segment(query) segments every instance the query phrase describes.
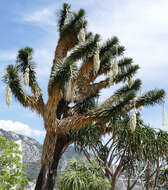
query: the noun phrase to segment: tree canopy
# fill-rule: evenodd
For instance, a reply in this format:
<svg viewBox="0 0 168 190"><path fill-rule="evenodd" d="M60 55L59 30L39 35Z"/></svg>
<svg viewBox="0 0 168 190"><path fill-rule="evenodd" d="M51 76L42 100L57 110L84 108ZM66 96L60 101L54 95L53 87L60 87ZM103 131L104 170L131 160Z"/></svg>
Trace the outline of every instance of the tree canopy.
<svg viewBox="0 0 168 190"><path fill-rule="evenodd" d="M111 183L113 189L115 189L116 183L119 177L124 174L127 181L126 183L129 190L133 189L137 183L146 188L147 190L151 188L153 189L162 187L168 185L167 182L168 176L166 175L167 171L166 167L168 166L168 132L160 130L156 130L145 124L140 118L139 112L137 114L137 119L136 128L134 132L132 132L128 124L129 117L127 116L123 119L118 120L117 122L111 130L110 134L104 138L99 132L99 128L94 126L84 128L73 134L75 142L75 147L77 151L84 153L89 163L91 163L93 158L94 158L99 166L101 166L102 172L105 178L108 178Z"/></svg>
<svg viewBox="0 0 168 190"><path fill-rule="evenodd" d="M21 160L21 154L22 154L17 144L13 141L8 141L4 138L1 135L0 137L0 190L12 190L16 189L19 190L23 190L26 184L27 180L25 176L23 175L24 169L23 164Z"/></svg>
<svg viewBox="0 0 168 190"><path fill-rule="evenodd" d="M63 153L69 145L74 142L73 133L86 126L91 127L93 123L99 128L99 134L104 135L111 132L113 128L118 126L117 121L123 118L127 115L129 119L129 125L133 133L136 126L136 110L142 108L142 106L152 106L156 104L162 103L165 94L164 90L156 89L145 92L139 95L139 91L142 85L141 80L134 77L139 69L139 66L133 63L133 59L124 56L125 48L116 36L114 36L102 43L100 35L88 31L85 11L82 9L76 12L72 11L70 6L65 2L59 12L58 25L59 38L56 47L52 66L48 83L48 99L45 103L43 97L43 92L38 83L36 69L33 59L33 49L29 47L22 48L18 52L16 64L7 66L4 76L4 81L7 85L6 90L6 102L10 106L12 94L23 107L28 108L40 115L43 119L46 132L46 136L44 142L41 163L42 165L37 182L36 190L52 190L54 186L58 163ZM101 90L121 84L118 90L112 90L109 98L100 104L95 103L98 95ZM29 91L25 88L26 84L30 89Z"/></svg>

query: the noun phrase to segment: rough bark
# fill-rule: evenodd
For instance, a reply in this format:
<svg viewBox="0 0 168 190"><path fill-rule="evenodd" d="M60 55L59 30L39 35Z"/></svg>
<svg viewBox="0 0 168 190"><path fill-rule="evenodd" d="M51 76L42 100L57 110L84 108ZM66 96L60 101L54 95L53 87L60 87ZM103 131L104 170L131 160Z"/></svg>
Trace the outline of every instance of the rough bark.
<svg viewBox="0 0 168 190"><path fill-rule="evenodd" d="M70 143L71 142L68 136L58 135L57 140L55 146L53 161L50 166L46 164L46 165L43 163L37 180L35 190L52 190L54 189L57 173L57 171L58 165L62 155Z"/></svg>
<svg viewBox="0 0 168 190"><path fill-rule="evenodd" d="M111 186L111 190L115 190L116 180L116 178L114 176L112 179Z"/></svg>

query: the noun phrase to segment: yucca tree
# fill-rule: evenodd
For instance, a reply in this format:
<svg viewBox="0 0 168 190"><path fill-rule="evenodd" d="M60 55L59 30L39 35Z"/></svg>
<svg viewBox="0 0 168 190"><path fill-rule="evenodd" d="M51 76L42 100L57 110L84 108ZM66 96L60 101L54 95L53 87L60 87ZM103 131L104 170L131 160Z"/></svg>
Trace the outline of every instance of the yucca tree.
<svg viewBox="0 0 168 190"><path fill-rule="evenodd" d="M78 130L94 122L100 126L100 131L103 136L106 132L110 132L110 128L106 129L106 124L111 118L115 119L119 117L133 109L143 106L153 105L161 102L165 94L163 90L153 90L148 92L137 98L135 93L141 88L141 81L138 79L130 81L139 69L139 65L133 65L133 60L129 58L120 57L124 55L125 48L120 45L117 37L113 37L106 42L101 44L99 34L94 35L87 31L87 22L85 18L85 11L81 8L77 13L71 12L69 4L64 4L61 10L58 22L59 38L56 48L48 86L48 100L44 103L42 92L36 79L36 74L33 59L33 51L30 47L19 50L16 65L10 65L6 68L6 72L4 76L4 80L7 85L7 103L10 104L10 93L12 93L21 105L36 112L43 118L46 135L43 146L43 151L41 161L41 169L36 186L36 190L52 190L54 186L58 163L63 153L70 143L74 143L71 135L73 130ZM111 93L111 96L105 102L100 105L95 104L95 100L99 91L105 88L125 82L128 80L130 85L125 85L115 92ZM24 82L29 85L32 93L31 96L25 89L22 80L23 76L25 78ZM95 82L101 75L106 75L102 81ZM115 61L118 57L118 62Z"/></svg>

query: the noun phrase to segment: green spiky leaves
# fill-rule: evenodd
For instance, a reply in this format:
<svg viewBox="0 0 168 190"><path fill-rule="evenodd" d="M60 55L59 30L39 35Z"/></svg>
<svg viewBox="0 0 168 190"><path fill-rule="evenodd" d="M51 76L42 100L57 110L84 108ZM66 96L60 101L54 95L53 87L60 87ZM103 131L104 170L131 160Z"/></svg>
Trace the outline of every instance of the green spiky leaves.
<svg viewBox="0 0 168 190"><path fill-rule="evenodd" d="M9 86L12 92L12 93L18 101L22 103L23 105L28 103L28 96L24 89L21 81L21 77L20 73L17 68L16 66L10 65L6 68L6 71L3 77L4 82Z"/></svg>
<svg viewBox="0 0 168 190"><path fill-rule="evenodd" d="M69 23L70 17L70 5L66 3L65 4L64 2L63 7L60 11L58 23L59 28L59 32L61 32L64 26Z"/></svg>
<svg viewBox="0 0 168 190"><path fill-rule="evenodd" d="M77 35L79 32L81 28L85 28L87 24L86 20L84 19L85 15L85 11L82 9L80 9L78 13L74 13L69 19L69 21L66 25L65 24L63 28L62 26L62 29L60 33L61 38L62 38L68 35Z"/></svg>
<svg viewBox="0 0 168 190"><path fill-rule="evenodd" d="M133 59L131 58L126 58L128 57L121 59L118 64L120 66L118 67L126 66L127 68L133 63Z"/></svg>
<svg viewBox="0 0 168 190"><path fill-rule="evenodd" d="M57 60L56 64L53 65L52 71L50 77L48 88L48 93L51 94L53 89L56 84L59 84L61 89L62 88L63 88L66 83L71 79L74 79L77 75L78 70L76 64L71 60L70 59L64 60L58 59L60 60Z"/></svg>
<svg viewBox="0 0 168 190"><path fill-rule="evenodd" d="M130 77L134 76L139 69L139 66L137 65L132 65L126 70L128 71L120 72L119 73L115 79L115 83L120 83L118 82L124 81L125 82L126 81L128 77Z"/></svg>
<svg viewBox="0 0 168 190"><path fill-rule="evenodd" d="M70 54L69 59L71 59L75 61L80 59L83 58L83 59L90 58L92 55L93 57L94 52L96 51L97 45L97 44L100 40L100 37L97 33L95 36L84 43L78 45L77 44L73 50L72 48L72 53Z"/></svg>
<svg viewBox="0 0 168 190"><path fill-rule="evenodd" d="M121 111L123 107L130 104L132 99L133 100L136 96L137 95L133 92L131 92L126 95L126 96L119 98L114 102L109 103L109 104L94 110L90 113L93 117L98 118L100 118L104 120L108 120L112 117L117 116L122 113L121 112Z"/></svg>
<svg viewBox="0 0 168 190"><path fill-rule="evenodd" d="M22 49L21 48L18 52L16 63L17 63L16 65L17 69L23 74L24 78L27 73L26 72L28 69L29 71L29 85L32 89L33 92L35 92L35 91L38 86L36 79L35 64L32 59L33 59L33 49L28 47Z"/></svg>
<svg viewBox="0 0 168 190"><path fill-rule="evenodd" d="M125 89L121 89L121 91L116 92L119 93L123 93L125 94L123 97L123 94L119 96L119 97L116 101L112 102L107 105L100 107L97 109L96 109L90 113L93 117L102 118L100 119L107 120L111 118L109 117L115 117L123 115L121 114L125 114L129 111L136 105L136 107L138 107L142 105L145 106L152 106L156 104L161 103L165 94L164 90L153 90L148 92L142 96L140 97L135 101L134 99L136 96L135 92L132 91L132 92L126 94L125 93ZM136 81L133 86L136 88L138 87L139 89L140 81Z"/></svg>
<svg viewBox="0 0 168 190"><path fill-rule="evenodd" d="M142 84L140 79L136 79L133 83L131 87L131 88L127 85L124 86L115 92L114 95L120 96L124 94L124 95L128 93L130 91L137 91L141 88L141 84Z"/></svg>
<svg viewBox="0 0 168 190"><path fill-rule="evenodd" d="M33 49L29 47L25 47L27 48L23 48L18 51L17 60L15 61L21 65L24 64L24 65L28 64L28 62L32 61Z"/></svg>
<svg viewBox="0 0 168 190"><path fill-rule="evenodd" d="M147 106L151 105L152 106L156 104L161 104L163 100L163 99L165 96L165 91L163 90L156 90L158 89L149 91L141 96L141 98L140 96L136 102L136 107L138 107L142 105Z"/></svg>
<svg viewBox="0 0 168 190"><path fill-rule="evenodd" d="M114 37L113 37L105 42L101 47L100 51L100 55L101 57L105 55L106 54L110 54L112 50L113 52L116 45L118 45L119 41L119 40L116 36Z"/></svg>
<svg viewBox="0 0 168 190"><path fill-rule="evenodd" d="M94 109L97 103L96 101L99 97L98 91L96 94L92 95L89 97L88 97L81 102L76 105L73 110L73 112L75 112L79 114L87 113L89 109L90 110L93 109L93 107Z"/></svg>

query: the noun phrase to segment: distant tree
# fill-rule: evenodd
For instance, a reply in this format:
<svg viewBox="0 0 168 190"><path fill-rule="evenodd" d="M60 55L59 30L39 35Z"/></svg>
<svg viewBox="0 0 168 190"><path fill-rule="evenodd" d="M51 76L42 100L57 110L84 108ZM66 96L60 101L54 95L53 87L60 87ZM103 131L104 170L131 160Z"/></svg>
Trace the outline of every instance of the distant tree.
<svg viewBox="0 0 168 190"><path fill-rule="evenodd" d="M23 190L27 182L27 180L25 176L23 176L24 170L23 164L21 160L21 152L20 152L17 144L13 141L8 141L4 138L1 135L0 137L0 190L15 190L15 189L19 190Z"/></svg>
<svg viewBox="0 0 168 190"><path fill-rule="evenodd" d="M116 183L121 174L125 174L125 178L127 182L127 190L133 189L138 182L147 189L151 188L154 189L158 187L162 186L166 184L166 176L164 170L165 166L168 165L166 160L168 159L168 133L163 131L156 131L150 127L144 124L142 120L139 119L139 114L137 114L137 119L136 128L134 132L130 131L128 115L121 119L114 122L110 120L109 125L115 125L117 128L113 127L108 137L102 139L97 127L90 127L86 129L82 129L74 134L73 134L76 139L75 147L77 151L82 151L85 155L88 161L91 162L93 156L97 162L102 168L102 173L105 175L103 176L108 178L111 183L111 189L115 190Z"/></svg>
<svg viewBox="0 0 168 190"><path fill-rule="evenodd" d="M80 9L77 13L70 10L70 6L65 3L60 11L58 25L59 37L55 52L48 85L48 101L44 102L42 91L37 81L37 76L35 70L35 65L33 59L33 48L24 48L19 50L16 62L16 65L10 65L6 68L6 72L4 76L4 81L7 85L6 92L6 101L8 105L11 103L11 92L24 108L29 108L39 114L44 119L44 127L46 131L46 136L44 141L41 162L41 168L36 185L36 190L53 190L57 173L57 169L60 158L68 146L74 142L71 136L71 132L85 127L86 125L91 126L94 121L102 127L99 128L102 135L110 131L105 128L112 117L115 120L123 115L132 111L130 117L132 130L134 131L136 119L135 109L145 106L153 105L161 102L165 94L164 90L152 90L143 94L137 98L137 92L141 87L141 83L140 79L132 80L139 68L139 65L133 65L133 59L124 57L125 48L119 43L118 37L113 37L104 43L100 43L100 37L98 34L94 35L87 31L87 23L84 10ZM101 90L120 83L124 83L128 80L128 84L124 84L119 90L113 92L110 97L100 105L95 104L98 92ZM32 93L27 92L24 84L29 86ZM104 76L103 81L98 80L100 76Z"/></svg>
<svg viewBox="0 0 168 190"><path fill-rule="evenodd" d="M162 131L162 130L157 131L150 127L146 125L143 126L138 129L138 126L136 131L135 132L134 137L135 141L133 144L136 157L134 155L132 163L130 162L131 158L129 156L127 160L132 164L126 164L125 167L128 178L128 187L127 189L129 190L133 188L137 181L147 190L152 189L159 189L164 186L163 185L167 184L168 185L166 181L167 181L165 174L166 168L168 165L168 134L166 131Z"/></svg>
<svg viewBox="0 0 168 190"><path fill-rule="evenodd" d="M159 183L158 184L158 188L168 189L168 166L167 168L161 169L159 175L158 174L158 179Z"/></svg>
<svg viewBox="0 0 168 190"><path fill-rule="evenodd" d="M64 173L60 175L57 181L58 186L59 190L100 190L104 189L109 190L111 189L110 181L109 183L108 179L103 178L103 176L101 172L101 167L95 162L91 162L90 165L86 165L86 164L84 161L80 163L79 164L76 160L72 160L69 165L69 167Z"/></svg>
<svg viewBox="0 0 168 190"><path fill-rule="evenodd" d="M155 189L159 188L164 185L168 185L168 183L167 179L168 179L166 167L168 167L168 133L164 131L160 130L157 132L151 129L150 130L150 131L146 137L145 136L147 143L147 147L144 147L144 150L146 150L145 154L145 158L148 162L146 171L145 172L144 178L146 190Z"/></svg>

